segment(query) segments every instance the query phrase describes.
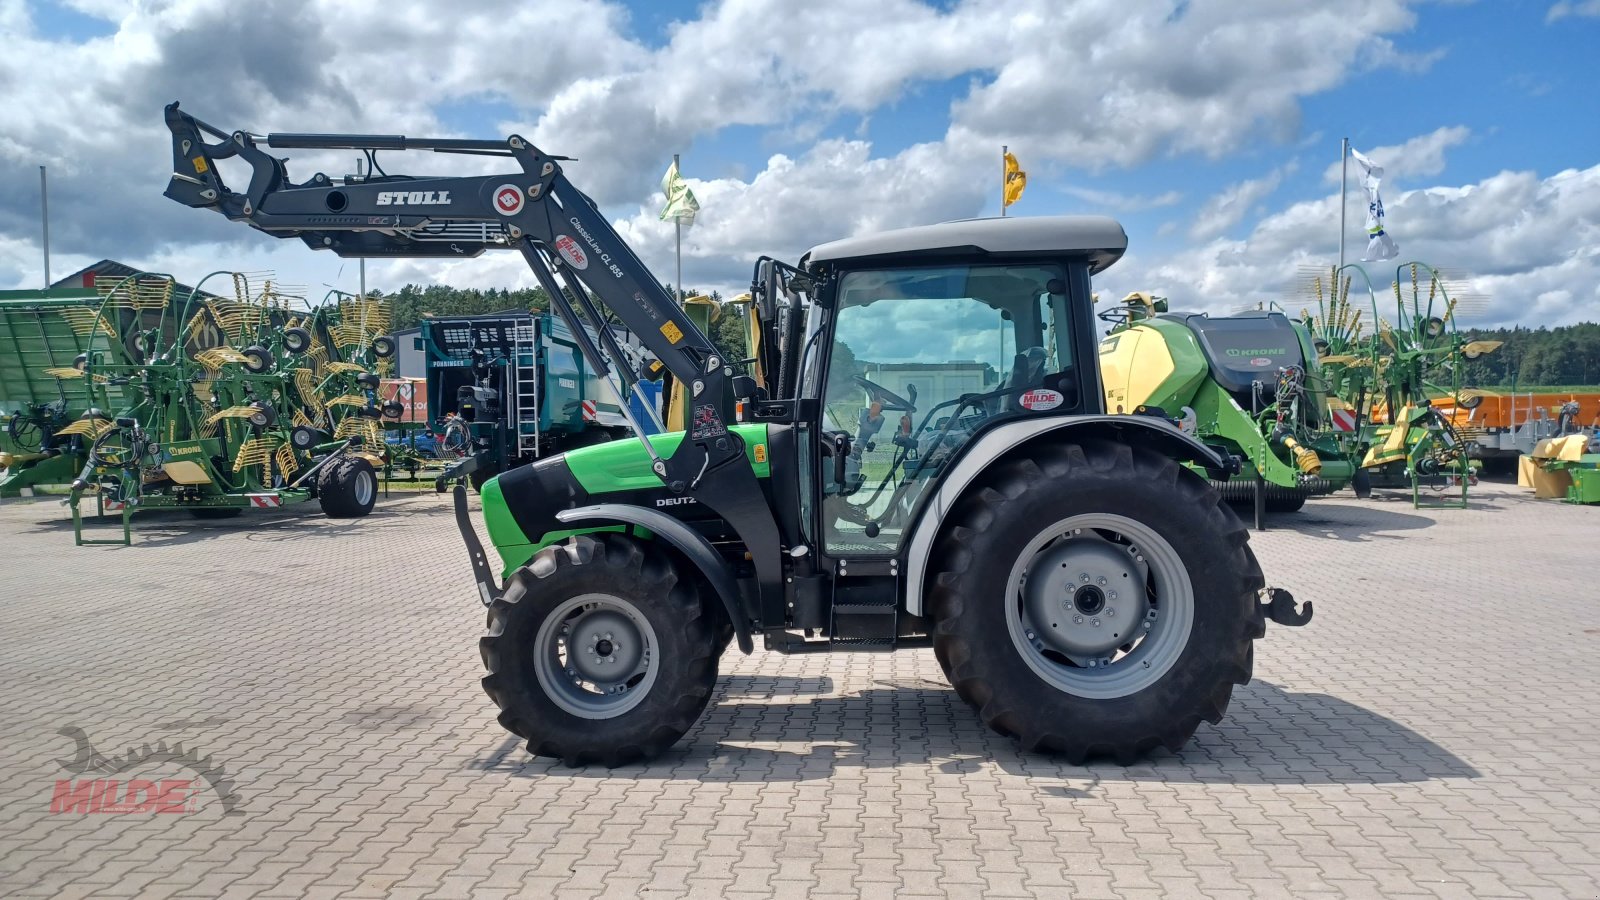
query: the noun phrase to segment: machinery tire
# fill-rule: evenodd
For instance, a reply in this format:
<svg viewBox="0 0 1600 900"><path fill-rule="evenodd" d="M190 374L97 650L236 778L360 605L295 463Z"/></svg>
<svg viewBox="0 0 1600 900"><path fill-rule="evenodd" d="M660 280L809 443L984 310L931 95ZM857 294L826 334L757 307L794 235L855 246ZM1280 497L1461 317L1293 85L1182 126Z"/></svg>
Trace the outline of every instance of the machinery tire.
<svg viewBox="0 0 1600 900"><path fill-rule="evenodd" d="M318 500L325 515L330 518L363 518L373 510L377 496L377 480L375 471L370 463L362 457L347 455L329 462L318 475Z"/></svg>
<svg viewBox="0 0 1600 900"><path fill-rule="evenodd" d="M196 507L188 510L191 517L201 520L219 520L235 518L243 513L243 507Z"/></svg>
<svg viewBox="0 0 1600 900"><path fill-rule="evenodd" d="M501 473L497 471L490 471L482 469L478 469L468 474L467 478L469 484L474 492L481 494L483 485L489 480Z"/></svg>
<svg viewBox="0 0 1600 900"><path fill-rule="evenodd" d="M490 605L488 632L479 642L486 673L481 684L501 711L497 720L506 730L527 741L527 750L537 756L558 758L570 767L594 763L614 767L654 757L667 749L692 727L711 698L717 674L715 627L691 581L680 578L667 557L638 540L617 534L580 535L544 549L511 577L503 596ZM565 678L582 660L561 660L557 648L588 643L583 634L591 615L621 616L606 603L630 616L611 657L626 655L626 641L639 640L650 652L643 654L645 668L632 674L629 691L602 693Z"/></svg>
<svg viewBox="0 0 1600 900"><path fill-rule="evenodd" d="M290 327L283 332L282 343L285 350L290 353L298 355L305 352L310 348L312 341L310 332L304 328L298 327Z"/></svg>
<svg viewBox="0 0 1600 900"><path fill-rule="evenodd" d="M1358 499L1367 499L1371 497L1372 489L1372 481L1370 471L1364 468L1358 468L1352 477L1351 484L1353 491Z"/></svg>
<svg viewBox="0 0 1600 900"><path fill-rule="evenodd" d="M395 339L389 336L379 336L372 339L371 348L374 356L379 359L383 359L391 357L395 354L397 347Z"/></svg>
<svg viewBox="0 0 1600 900"><path fill-rule="evenodd" d="M1215 723L1223 717L1234 686L1251 680L1252 642L1265 632L1257 597L1265 582L1249 545L1247 528L1204 481L1163 455L1117 443L1087 441L1081 444L1046 444L997 465L960 499L932 557L942 561L929 593L936 656L956 690L994 731L1017 738L1023 750L1059 753L1074 765L1093 757L1109 757L1126 766L1158 746L1178 751L1203 720ZM1007 595L1020 566L1063 548L1085 546L1115 530L1088 524L1074 533L1069 523L1084 518L1122 523L1147 533L1121 544L1105 539L1106 545L1151 562L1145 588L1127 598L1161 612L1167 632L1148 631L1132 652L1095 671L1061 659L1049 681L1013 635L1012 609L1027 606ZM1065 524L1062 540L1029 557L1042 538ZM1144 669L1130 666L1148 641L1160 656L1146 655ZM1054 565L1023 573L1049 584ZM1180 589L1156 591L1157 604L1149 604L1147 590L1165 583ZM1158 558L1165 580L1156 578Z"/></svg>
<svg viewBox="0 0 1600 900"><path fill-rule="evenodd" d="M252 346L240 351L246 359L244 366L249 372L258 374L266 372L272 368L273 360L272 354L267 348L259 346Z"/></svg>

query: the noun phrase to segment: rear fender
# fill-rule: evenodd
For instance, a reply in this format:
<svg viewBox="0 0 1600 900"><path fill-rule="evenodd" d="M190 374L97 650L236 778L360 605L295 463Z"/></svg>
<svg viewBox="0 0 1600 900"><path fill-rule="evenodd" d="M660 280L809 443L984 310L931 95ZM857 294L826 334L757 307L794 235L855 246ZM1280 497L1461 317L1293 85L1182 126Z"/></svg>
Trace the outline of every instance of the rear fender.
<svg viewBox="0 0 1600 900"><path fill-rule="evenodd" d="M906 604L908 613L925 616L923 598L930 556L945 519L969 486L999 458L1039 441L1108 440L1146 448L1183 463L1192 463L1206 469L1214 477L1223 478L1234 469L1234 462L1159 417L1140 415L1090 415L1049 419L1026 419L1004 424L982 435L950 469L921 515L906 546Z"/></svg>
<svg viewBox="0 0 1600 900"><path fill-rule="evenodd" d="M669 544L700 572L718 596L733 625L740 650L746 654L753 652L753 641L747 617L741 612L738 589L732 571L708 540L681 521L655 509L623 504L597 504L556 512L556 519L566 525L593 525L621 523L640 526L652 532L653 537Z"/></svg>

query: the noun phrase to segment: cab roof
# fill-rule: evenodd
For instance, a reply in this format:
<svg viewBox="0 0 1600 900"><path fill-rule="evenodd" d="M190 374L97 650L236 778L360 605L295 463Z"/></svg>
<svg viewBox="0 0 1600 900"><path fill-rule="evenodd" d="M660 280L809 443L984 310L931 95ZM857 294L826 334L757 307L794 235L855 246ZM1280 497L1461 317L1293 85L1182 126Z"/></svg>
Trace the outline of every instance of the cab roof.
<svg viewBox="0 0 1600 900"><path fill-rule="evenodd" d="M1049 216L1045 217L997 217L970 219L892 230L834 241L813 247L801 261L802 267L822 263L841 263L847 261L886 261L895 257L911 259L934 256L965 256L1050 253L1087 257L1092 275L1110 267L1125 253L1128 237L1120 224L1111 218L1098 216Z"/></svg>

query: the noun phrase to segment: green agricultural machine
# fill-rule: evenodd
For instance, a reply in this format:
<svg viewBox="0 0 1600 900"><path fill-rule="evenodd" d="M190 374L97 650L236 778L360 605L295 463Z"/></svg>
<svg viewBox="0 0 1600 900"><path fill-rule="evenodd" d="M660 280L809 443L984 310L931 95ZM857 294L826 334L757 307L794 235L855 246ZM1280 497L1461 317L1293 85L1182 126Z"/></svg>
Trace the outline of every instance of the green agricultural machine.
<svg viewBox="0 0 1600 900"><path fill-rule="evenodd" d="M548 313L511 311L489 315L424 319L416 341L423 354L428 406L439 434L443 456L458 456L436 478L437 489L464 478L476 489L494 475L545 456L626 436L630 427L612 392L584 360L578 343L561 319ZM648 414L640 420L649 434L658 431Z"/></svg>
<svg viewBox="0 0 1600 900"><path fill-rule="evenodd" d="M751 290L763 331L755 361L726 360L584 194L568 182L560 162L516 135L502 141L220 131L170 105L174 173L166 196L278 236L350 256L465 256L496 248L520 251L596 372L634 382L611 322L620 320L687 390L688 430L574 449L504 473L482 485L483 518L507 580L502 584L476 534L463 485L454 490L457 519L489 625L479 644L500 723L540 755L613 766L659 754L691 728L713 694L720 657L729 645L791 654L931 647L956 690L991 727L1032 750L1131 762L1157 747L1180 748L1202 721L1220 721L1235 686L1251 679L1252 646L1269 621L1298 626L1311 618L1285 591L1267 588L1243 524L1194 467L1224 478L1233 462L1157 415L1105 415L1097 368L1090 279L1123 256L1127 235L1104 217L993 218L904 229L818 245L793 266L765 257L755 263ZM459 152L504 159L510 172L475 177L289 178L286 163L268 149ZM217 173L216 158L236 158L254 171L248 187L234 192Z"/></svg>
<svg viewBox="0 0 1600 900"><path fill-rule="evenodd" d="M1253 503L1258 529L1264 512L1298 511L1310 495L1338 490L1350 482L1356 470L1332 425L1329 402L1309 330L1277 311L1248 312L1224 317L1168 312L1166 300L1136 292L1099 315L1113 327L1100 344L1098 354L1107 410L1118 414L1154 409L1179 421L1182 429L1208 445L1244 459L1243 477L1216 484L1228 501Z"/></svg>
<svg viewBox="0 0 1600 900"><path fill-rule="evenodd" d="M1316 276L1312 283L1319 306L1316 316L1305 310L1302 318L1320 352L1324 380L1358 425L1346 435L1346 448L1359 463L1362 478L1376 486L1409 488L1415 506L1424 506L1424 498L1435 498L1431 505L1466 506L1469 486L1476 481L1477 470L1469 454L1471 437L1457 418L1457 410L1469 412L1481 403L1483 397L1463 388L1463 363L1499 349L1500 341L1467 341L1457 327L1458 314L1479 300L1450 285L1436 269L1418 261L1397 266L1392 284L1393 308L1385 315L1366 271L1355 264ZM1371 301L1370 327L1361 322L1363 310L1353 310L1348 298L1354 274L1359 274Z"/></svg>
<svg viewBox="0 0 1600 900"><path fill-rule="evenodd" d="M43 291L0 291L0 498L30 497L48 487L69 485L79 471L85 446L82 436L61 433L92 405L85 383L74 375L73 364L80 354L109 350L109 338L105 335L92 336L80 325L94 318L102 300L92 289L54 289Z"/></svg>
<svg viewBox="0 0 1600 900"><path fill-rule="evenodd" d="M329 516L356 517L371 511L378 490L375 469L387 460L380 419L400 413L377 402L378 377L371 364L394 351L382 302L342 296L305 310L269 283L256 290L244 274L216 272L182 295L172 277L144 274L98 281L95 298L49 310L34 307L31 313L49 325L33 354L53 358L80 347L67 365L50 365L38 371L53 380L59 399L42 414L32 405L35 432L16 424L29 410L13 415L8 431L35 434L62 463L76 467L68 497L77 544L131 543L131 516L142 509L179 508L199 518L229 518L248 508L271 508L315 498ZM87 499L98 515L118 514L122 533L114 540L86 538L82 506ZM204 290L207 283L216 278L232 279L233 298Z"/></svg>

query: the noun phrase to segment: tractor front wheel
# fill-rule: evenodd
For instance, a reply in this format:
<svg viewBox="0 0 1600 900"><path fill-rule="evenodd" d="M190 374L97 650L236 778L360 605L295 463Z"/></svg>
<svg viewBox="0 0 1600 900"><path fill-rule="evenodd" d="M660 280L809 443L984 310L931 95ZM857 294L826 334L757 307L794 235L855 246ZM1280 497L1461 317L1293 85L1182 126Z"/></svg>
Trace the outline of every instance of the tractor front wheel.
<svg viewBox="0 0 1600 900"><path fill-rule="evenodd" d="M717 673L716 623L707 615L693 584L680 579L669 559L637 540L620 535L577 536L543 550L513 575L503 595L490 606L488 631L479 644L485 668L484 689L500 708L499 724L525 741L533 755L559 758L568 766L596 763L613 767L659 755L691 728L710 699Z"/></svg>
<svg viewBox="0 0 1600 900"><path fill-rule="evenodd" d="M377 491L377 480L375 471L370 463L362 457L346 455L329 462L318 475L317 497L324 514L330 518L358 518L368 515L375 506Z"/></svg>
<svg viewBox="0 0 1600 900"><path fill-rule="evenodd" d="M959 504L933 558L944 560L930 593L936 655L957 692L998 732L1018 738L1024 750L1061 753L1074 764L1102 755L1129 764L1155 747L1181 748L1202 721L1220 721L1235 685L1249 682L1253 640L1264 632L1257 596L1264 583L1243 523L1205 482L1162 455L1116 442L1045 445L992 470Z"/></svg>

